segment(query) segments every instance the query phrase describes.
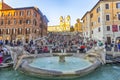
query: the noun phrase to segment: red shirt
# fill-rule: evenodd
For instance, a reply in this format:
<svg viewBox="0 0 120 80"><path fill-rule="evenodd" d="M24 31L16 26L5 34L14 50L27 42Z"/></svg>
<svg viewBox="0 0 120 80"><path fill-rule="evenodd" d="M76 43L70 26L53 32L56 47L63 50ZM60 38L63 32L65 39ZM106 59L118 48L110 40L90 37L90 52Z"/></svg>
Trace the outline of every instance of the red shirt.
<svg viewBox="0 0 120 80"><path fill-rule="evenodd" d="M81 48L79 49L85 49L85 46L83 45L79 47Z"/></svg>

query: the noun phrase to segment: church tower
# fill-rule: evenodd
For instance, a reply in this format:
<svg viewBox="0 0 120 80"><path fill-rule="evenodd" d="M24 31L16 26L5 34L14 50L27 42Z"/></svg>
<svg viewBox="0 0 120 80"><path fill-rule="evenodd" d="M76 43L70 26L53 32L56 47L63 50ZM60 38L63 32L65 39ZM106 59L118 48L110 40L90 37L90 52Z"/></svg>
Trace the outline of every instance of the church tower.
<svg viewBox="0 0 120 80"><path fill-rule="evenodd" d="M61 31L66 31L64 32L69 31L70 31L71 21L71 19L69 15L66 17L60 16L60 27Z"/></svg>
<svg viewBox="0 0 120 80"><path fill-rule="evenodd" d="M66 18L66 24L65 22L66 26L66 31L70 31L71 22L71 18L69 14Z"/></svg>
<svg viewBox="0 0 120 80"><path fill-rule="evenodd" d="M64 29L64 20L63 16L60 16L60 31L63 31Z"/></svg>

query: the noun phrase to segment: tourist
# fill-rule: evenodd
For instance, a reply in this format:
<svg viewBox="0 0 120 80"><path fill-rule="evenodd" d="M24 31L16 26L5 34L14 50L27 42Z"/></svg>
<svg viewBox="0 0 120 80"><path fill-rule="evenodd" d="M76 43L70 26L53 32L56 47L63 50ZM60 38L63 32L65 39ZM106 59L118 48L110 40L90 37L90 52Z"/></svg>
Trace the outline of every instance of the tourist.
<svg viewBox="0 0 120 80"><path fill-rule="evenodd" d="M79 50L81 51L79 52L83 52L81 53L85 52L85 49L86 47L84 43L83 45L81 45Z"/></svg>
<svg viewBox="0 0 120 80"><path fill-rule="evenodd" d="M2 45L0 45L0 65L3 61L3 54Z"/></svg>
<svg viewBox="0 0 120 80"><path fill-rule="evenodd" d="M97 46L100 46L98 47L103 46L103 44L99 39Z"/></svg>
<svg viewBox="0 0 120 80"><path fill-rule="evenodd" d="M118 52L120 52L120 40L118 43Z"/></svg>
<svg viewBox="0 0 120 80"><path fill-rule="evenodd" d="M3 61L3 54L0 50L0 65Z"/></svg>
<svg viewBox="0 0 120 80"><path fill-rule="evenodd" d="M46 46L43 47L43 52L46 53L48 52L48 47Z"/></svg>

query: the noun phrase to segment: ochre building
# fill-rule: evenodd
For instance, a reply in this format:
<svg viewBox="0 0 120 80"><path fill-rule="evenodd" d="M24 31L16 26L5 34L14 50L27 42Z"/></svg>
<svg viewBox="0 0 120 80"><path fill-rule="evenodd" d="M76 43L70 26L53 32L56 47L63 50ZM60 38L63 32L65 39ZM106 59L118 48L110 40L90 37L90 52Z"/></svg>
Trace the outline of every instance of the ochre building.
<svg viewBox="0 0 120 80"><path fill-rule="evenodd" d="M83 33L85 37L91 38L93 39L105 41L109 43L111 43L113 41L117 41L117 39L120 39L120 0L99 0L96 4L90 11L86 12L86 13L82 18L83 23L82 25L83 29Z"/></svg>
<svg viewBox="0 0 120 80"><path fill-rule="evenodd" d="M81 24L80 19L77 19L75 24L74 27L74 32L77 32L82 33L82 22Z"/></svg>
<svg viewBox="0 0 120 80"><path fill-rule="evenodd" d="M27 43L28 42L31 40L44 36L48 35L47 34L47 30L48 20L45 15L43 15L41 11L38 8L34 7L29 7L17 8L13 8L8 5L7 4L3 2L3 0L0 3L0 40L4 40L15 41L20 40Z"/></svg>

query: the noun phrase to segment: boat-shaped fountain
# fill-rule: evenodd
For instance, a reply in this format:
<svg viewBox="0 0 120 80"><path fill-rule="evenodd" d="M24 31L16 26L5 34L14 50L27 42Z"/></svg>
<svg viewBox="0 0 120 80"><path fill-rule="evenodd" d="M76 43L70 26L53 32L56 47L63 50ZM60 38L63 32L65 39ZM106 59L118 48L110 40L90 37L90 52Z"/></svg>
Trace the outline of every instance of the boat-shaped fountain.
<svg viewBox="0 0 120 80"><path fill-rule="evenodd" d="M19 58L15 65L15 69L17 69L26 74L35 76L43 78L48 78L48 79L52 78L56 79L61 78L59 79L64 78L64 79L67 78L74 78L82 76L87 74L93 71L94 70L104 62L101 57L102 57L101 55L96 53L95 51L90 51L92 52L86 53L88 54L84 56L84 58L79 57L79 54L60 53L48 54L49 53L45 54L37 54L31 55L25 54L21 56L19 56ZM100 52L102 51L100 50L99 50Z"/></svg>

